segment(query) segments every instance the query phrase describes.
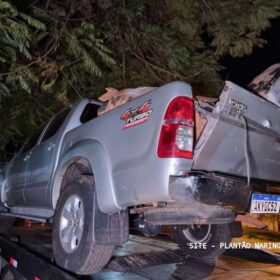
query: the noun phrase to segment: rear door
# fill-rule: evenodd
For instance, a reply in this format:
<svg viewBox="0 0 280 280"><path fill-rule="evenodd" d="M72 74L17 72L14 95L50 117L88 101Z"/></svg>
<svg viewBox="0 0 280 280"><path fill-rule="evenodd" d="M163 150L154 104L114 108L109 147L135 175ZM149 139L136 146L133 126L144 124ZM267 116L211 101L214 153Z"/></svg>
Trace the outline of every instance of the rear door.
<svg viewBox="0 0 280 280"><path fill-rule="evenodd" d="M9 172L7 177L6 188L6 195L7 203L11 206L15 205L18 206L25 204L23 193L24 188L26 184L26 173L29 160L32 152L32 148L36 145L40 136L44 130L45 125L43 125L34 133L24 145L21 150L9 164L8 168Z"/></svg>
<svg viewBox="0 0 280 280"><path fill-rule="evenodd" d="M27 205L33 206L48 207L49 199L47 195L47 189L50 182L51 176L55 161L55 157L57 152L58 144L60 137L59 131L70 110L71 109L66 109L55 116L51 121L47 129L41 138L38 145L33 149L28 164L26 175L26 185L24 191L24 195Z"/></svg>

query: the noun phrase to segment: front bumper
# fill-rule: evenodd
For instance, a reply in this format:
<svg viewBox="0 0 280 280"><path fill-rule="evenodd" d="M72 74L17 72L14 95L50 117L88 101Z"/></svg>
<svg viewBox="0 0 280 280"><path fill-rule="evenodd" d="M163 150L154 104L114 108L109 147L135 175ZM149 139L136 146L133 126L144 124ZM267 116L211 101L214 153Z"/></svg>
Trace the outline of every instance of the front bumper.
<svg viewBox="0 0 280 280"><path fill-rule="evenodd" d="M213 173L196 172L192 172L185 176L170 176L169 191L171 198L177 202L181 202L183 203L195 201L203 204L221 206L230 208L235 212L247 212L249 208L253 187L252 185L248 186L246 179L227 176Z"/></svg>

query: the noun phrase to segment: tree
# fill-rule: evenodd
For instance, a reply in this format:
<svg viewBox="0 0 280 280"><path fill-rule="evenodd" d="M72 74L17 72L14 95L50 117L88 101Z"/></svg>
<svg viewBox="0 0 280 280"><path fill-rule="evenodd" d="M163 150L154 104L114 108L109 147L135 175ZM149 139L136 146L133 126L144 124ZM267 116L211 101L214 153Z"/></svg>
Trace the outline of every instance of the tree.
<svg viewBox="0 0 280 280"><path fill-rule="evenodd" d="M206 1L186 0L167 1L161 0L151 1L118 1L104 12L102 27L113 49L117 50L117 59L120 63L122 70L117 77L120 85L151 84L158 84L177 79L184 80L190 82L197 93L202 94L216 94L221 85L219 74L220 67L219 60L226 55L237 57L251 54L254 48L261 47L265 44L265 40L261 38L262 31L270 27L270 19L274 18L279 16L279 2L258 0L252 1L238 1L226 0L218 1L210 0Z"/></svg>
<svg viewBox="0 0 280 280"><path fill-rule="evenodd" d="M7 23L3 21L1 26L3 36L2 45L10 49L11 54L0 66L0 76L2 76L0 108L1 113L0 126L1 131L0 140L2 146L11 141L20 142L56 111L69 105L77 99L87 95L90 89L88 85L92 76L100 76L102 72L101 68L114 64L115 62L111 55L111 51L105 46L94 26L92 22L81 20L72 22L70 18L74 12L73 4L66 7L51 4L47 7L33 6L27 10L28 14L21 12L9 3L1 1L7 5L3 7L3 17L9 16ZM4 39L10 37L14 39L7 42ZM13 25L14 21L18 25ZM14 58L10 59L12 54Z"/></svg>
<svg viewBox="0 0 280 280"><path fill-rule="evenodd" d="M174 80L183 80L191 83L196 94L216 95L222 84L219 74L221 67L218 61L226 55L237 57L251 54L254 48L262 47L266 43L261 32L270 27L270 20L279 16L280 8L278 0L252 0L248 1L236 0L176 0L172 1L164 0L129 0L101 0L63 1L53 0L32 2L28 0L13 1L14 6L8 1L0 1L0 26L2 50L9 50L0 52L0 111L1 115L0 124L1 133L0 140L3 145L11 140L20 142L35 128L49 117L55 111L72 103L82 97L95 97L101 94L105 86L113 86L119 88L146 85L158 85Z"/></svg>

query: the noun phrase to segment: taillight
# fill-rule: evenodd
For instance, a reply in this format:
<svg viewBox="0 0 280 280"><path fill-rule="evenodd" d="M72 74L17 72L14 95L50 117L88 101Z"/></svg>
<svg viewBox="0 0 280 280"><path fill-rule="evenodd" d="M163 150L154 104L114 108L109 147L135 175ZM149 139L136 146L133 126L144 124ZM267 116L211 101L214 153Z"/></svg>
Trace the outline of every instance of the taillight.
<svg viewBox="0 0 280 280"><path fill-rule="evenodd" d="M164 117L164 122L161 129L159 140L157 153L160 158L177 158L175 157L193 159L193 146L194 124L194 108L193 99L186 97L181 96L173 99L169 104Z"/></svg>

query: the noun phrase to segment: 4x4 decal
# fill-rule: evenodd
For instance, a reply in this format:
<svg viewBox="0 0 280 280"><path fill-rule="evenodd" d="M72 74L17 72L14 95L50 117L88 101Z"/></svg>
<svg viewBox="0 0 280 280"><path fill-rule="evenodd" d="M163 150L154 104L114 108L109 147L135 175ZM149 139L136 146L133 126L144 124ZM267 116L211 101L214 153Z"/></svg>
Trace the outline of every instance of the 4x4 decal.
<svg viewBox="0 0 280 280"><path fill-rule="evenodd" d="M151 104L151 100L148 100L142 105L134 109L131 108L124 112L120 118L121 120L125 121L125 123L123 127L123 129L129 128L136 125L146 122L151 114L152 114Z"/></svg>

